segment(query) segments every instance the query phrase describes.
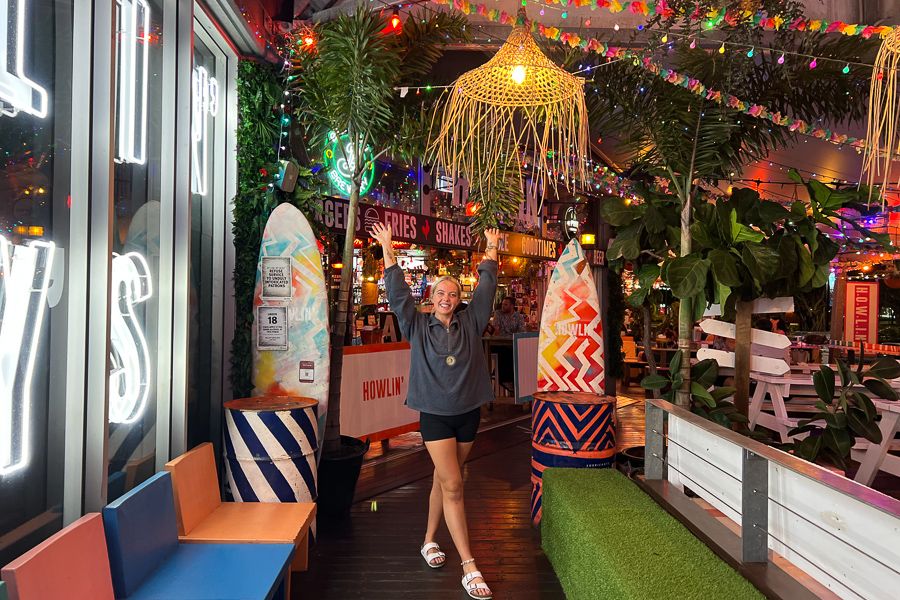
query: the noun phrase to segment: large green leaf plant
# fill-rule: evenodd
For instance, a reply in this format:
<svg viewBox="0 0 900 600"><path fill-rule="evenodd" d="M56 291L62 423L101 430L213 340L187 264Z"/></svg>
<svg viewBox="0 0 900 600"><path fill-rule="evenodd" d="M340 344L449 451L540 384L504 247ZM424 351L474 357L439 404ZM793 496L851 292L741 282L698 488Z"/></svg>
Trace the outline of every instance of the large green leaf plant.
<svg viewBox="0 0 900 600"><path fill-rule="evenodd" d="M826 365L822 365L819 372L814 374L813 381L819 399L815 404L817 411L810 418L802 420L788 433L799 438L783 447L798 456L812 462L824 459L846 471L853 446L859 437L877 445L882 442L882 434L876 422L877 410L872 398L894 401L898 400L898 394L888 381L900 377L900 364L894 358L881 358L865 371L861 362L855 372L844 361L838 361L839 386L835 371Z"/></svg>

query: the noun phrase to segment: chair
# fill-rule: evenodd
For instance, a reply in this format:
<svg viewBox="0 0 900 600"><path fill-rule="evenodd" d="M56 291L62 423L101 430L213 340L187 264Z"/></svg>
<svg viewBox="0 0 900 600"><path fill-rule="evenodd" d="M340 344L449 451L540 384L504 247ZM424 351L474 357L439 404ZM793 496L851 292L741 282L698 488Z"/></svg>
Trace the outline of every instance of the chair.
<svg viewBox="0 0 900 600"><path fill-rule="evenodd" d="M632 377L632 369L637 368L639 373L643 373L644 368L647 363L639 359L637 355L637 346L633 339L627 340L623 338L622 345L622 351L624 359L625 373L624 382L625 388L630 385Z"/></svg>
<svg viewBox="0 0 900 600"><path fill-rule="evenodd" d="M113 586L117 598L150 599L258 599L287 598L289 582L288 569L294 550L293 544L179 544L171 474L161 471L103 509L103 518Z"/></svg>
<svg viewBox="0 0 900 600"><path fill-rule="evenodd" d="M306 570L308 562L308 533L316 513L316 503L246 503L222 502L219 493L219 482L216 470L212 443L204 443L166 464L165 468L171 475L174 491L179 540L186 543L291 543L297 547L291 569L296 572Z"/></svg>
<svg viewBox="0 0 900 600"><path fill-rule="evenodd" d="M1 581L0 582L0 600L8 600L8 596L5 584Z"/></svg>
<svg viewBox="0 0 900 600"><path fill-rule="evenodd" d="M113 600L114 596L107 553L102 519L99 513L89 513L8 564L2 570L2 577L8 586L6 591L0 583L0 600L42 600L60 598L71 600Z"/></svg>

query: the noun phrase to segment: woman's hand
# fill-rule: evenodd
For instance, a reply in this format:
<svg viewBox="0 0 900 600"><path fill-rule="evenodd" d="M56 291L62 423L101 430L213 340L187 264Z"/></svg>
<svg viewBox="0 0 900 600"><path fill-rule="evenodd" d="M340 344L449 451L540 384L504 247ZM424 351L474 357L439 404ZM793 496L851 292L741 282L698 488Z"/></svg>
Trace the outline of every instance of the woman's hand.
<svg viewBox="0 0 900 600"><path fill-rule="evenodd" d="M495 228L485 229L484 233L487 243L485 250L485 256L489 259L496 261L498 260L498 256L500 233L499 229Z"/></svg>
<svg viewBox="0 0 900 600"><path fill-rule="evenodd" d="M390 225L386 226L380 222L376 222L371 228L370 233L384 248L390 248L392 239L392 230Z"/></svg>
<svg viewBox="0 0 900 600"><path fill-rule="evenodd" d="M390 225L385 225L377 221L371 228L370 233L381 245L383 250L384 264L385 270L396 263L392 242L392 229Z"/></svg>

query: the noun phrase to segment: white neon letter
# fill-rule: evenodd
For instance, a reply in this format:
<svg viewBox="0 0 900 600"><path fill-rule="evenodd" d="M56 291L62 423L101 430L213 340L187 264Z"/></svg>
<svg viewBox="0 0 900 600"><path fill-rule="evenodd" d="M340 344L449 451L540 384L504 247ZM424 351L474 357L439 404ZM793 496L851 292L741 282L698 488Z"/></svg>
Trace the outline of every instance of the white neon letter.
<svg viewBox="0 0 900 600"><path fill-rule="evenodd" d="M135 305L144 302L152 296L152 282L148 265L144 257L137 253L132 252L122 255L114 255L112 262L111 323L110 382L109 421L113 423L132 423L140 418L146 405L150 389L150 358L141 322L135 314Z"/></svg>
<svg viewBox="0 0 900 600"><path fill-rule="evenodd" d="M48 94L45 88L28 78L25 73L25 48L27 40L25 25L27 0L0 0L0 101L10 104L11 108L0 106L0 114L15 116L22 111L39 118L45 118L48 113ZM14 64L15 72L9 70Z"/></svg>
<svg viewBox="0 0 900 600"><path fill-rule="evenodd" d="M118 132L117 161L144 165L146 157L147 101L149 78L150 7L146 0L117 0L118 8L118 26L117 47L118 73L117 91L118 97L117 126Z"/></svg>
<svg viewBox="0 0 900 600"><path fill-rule="evenodd" d="M55 245L51 242L33 241L24 246L14 246L0 235L0 312L0 384L0 475L4 475L25 467L29 463L31 452L30 432L33 425L30 421L31 401L31 382L40 336L53 263Z"/></svg>
<svg viewBox="0 0 900 600"><path fill-rule="evenodd" d="M208 142L207 138L208 122L209 115L215 117L218 111L218 83L214 77L209 77L207 70L201 66L195 66L192 75L192 113L191 126L192 148L192 171L191 182L192 194L207 195Z"/></svg>

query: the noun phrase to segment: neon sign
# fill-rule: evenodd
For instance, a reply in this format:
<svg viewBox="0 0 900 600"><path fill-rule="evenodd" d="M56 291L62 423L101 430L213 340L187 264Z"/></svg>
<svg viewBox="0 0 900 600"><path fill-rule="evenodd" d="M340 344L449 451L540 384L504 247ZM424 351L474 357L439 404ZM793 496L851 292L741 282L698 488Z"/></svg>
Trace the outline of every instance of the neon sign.
<svg viewBox="0 0 900 600"><path fill-rule="evenodd" d="M344 132L339 139L336 133L333 131L328 134L328 142L324 152L323 161L328 171L328 177L333 186L345 196L349 196L351 192L352 176L356 168L356 162L355 151L348 135ZM359 195L363 196L368 192L374 182L375 166L372 148L367 146L362 154L367 165L362 177Z"/></svg>
<svg viewBox="0 0 900 600"><path fill-rule="evenodd" d="M146 0L117 0L118 8L118 34L117 44L118 78L117 161L126 163L144 164L146 159L147 97L148 93L150 8Z"/></svg>
<svg viewBox="0 0 900 600"><path fill-rule="evenodd" d="M144 302L152 296L152 281L149 268L145 258L135 251L122 255L114 255L112 262L110 353L111 369L109 379L110 396L109 407L109 422L114 423L133 423L141 417L149 397L151 369L149 353L141 322L135 313L135 306Z"/></svg>
<svg viewBox="0 0 900 600"><path fill-rule="evenodd" d="M52 242L32 241L22 247L10 244L5 237L0 236L0 322L0 475L5 475L25 467L30 459L31 450L30 437L31 383L52 272L55 246Z"/></svg>
<svg viewBox="0 0 900 600"><path fill-rule="evenodd" d="M0 0L0 23L6 22L6 26L0 25L0 102L0 114L14 117L21 111L39 118L45 118L48 113L48 94L45 88L28 78L25 72L25 49L28 41L25 28L27 0Z"/></svg>
<svg viewBox="0 0 900 600"><path fill-rule="evenodd" d="M218 110L218 84L215 78L209 76L207 70L201 66L195 66L192 75L192 111L191 128L192 150L192 193L206 195L208 190L207 183L208 145L207 133L209 116L216 117Z"/></svg>

